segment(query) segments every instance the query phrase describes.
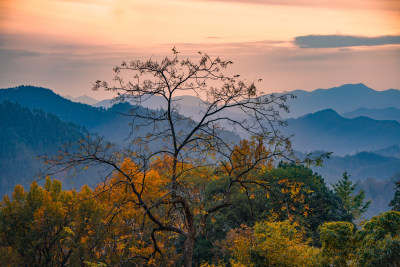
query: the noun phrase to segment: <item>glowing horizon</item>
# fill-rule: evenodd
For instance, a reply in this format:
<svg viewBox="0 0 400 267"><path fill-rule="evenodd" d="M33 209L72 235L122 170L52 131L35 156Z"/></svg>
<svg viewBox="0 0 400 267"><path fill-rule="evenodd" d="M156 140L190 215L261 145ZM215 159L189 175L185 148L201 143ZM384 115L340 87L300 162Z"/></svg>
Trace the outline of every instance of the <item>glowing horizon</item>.
<svg viewBox="0 0 400 267"><path fill-rule="evenodd" d="M373 88L380 90L400 87L400 54L398 38L400 34L400 3L390 0L357 0L350 2L342 0L319 1L313 0L286 1L266 0L215 0L161 0L153 1L131 0L0 0L0 31L1 87L15 86L19 83L35 83L40 86L49 87L62 94L76 96L85 94L94 96L88 84L97 79L107 79L112 76L112 67L124 60L129 60L135 57L145 58L150 56L170 55L169 50L176 45L183 55L192 56L199 50L236 61L233 71L249 76L250 80L256 76L265 80L266 92L299 89L309 90L337 86L343 83L364 83ZM306 36L308 43L314 35L335 37L348 36L352 40L366 38L380 39L379 46L361 42L342 46L322 48L312 44L306 49L296 43L297 37ZM385 36L392 36L393 42L385 44Z"/></svg>

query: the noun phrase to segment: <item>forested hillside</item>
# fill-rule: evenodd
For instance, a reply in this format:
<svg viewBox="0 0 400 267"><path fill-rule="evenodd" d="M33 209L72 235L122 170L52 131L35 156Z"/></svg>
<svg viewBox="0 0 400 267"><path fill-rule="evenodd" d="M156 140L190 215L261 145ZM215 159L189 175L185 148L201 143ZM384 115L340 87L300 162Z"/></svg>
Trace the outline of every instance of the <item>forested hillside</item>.
<svg viewBox="0 0 400 267"><path fill-rule="evenodd" d="M49 89L31 86L17 86L19 87L4 89L0 90L0 102L7 100L11 102L15 102L32 109L42 109L43 111L57 115L61 120L73 122L86 127L91 128L97 126L104 120L105 114L105 109L96 109L89 105L73 102L60 96Z"/></svg>
<svg viewBox="0 0 400 267"><path fill-rule="evenodd" d="M53 114L44 112L40 110L31 110L18 104L5 101L0 104L0 190L0 194L10 193L16 184L20 183L26 186L30 184L32 180L38 172L42 162L36 157L45 154L55 155L61 148L65 142L76 142L85 135L85 129L78 125L61 121L58 117Z"/></svg>
<svg viewBox="0 0 400 267"><path fill-rule="evenodd" d="M84 127L91 133L97 134L116 144L127 145L127 139L131 140L138 136L144 136L153 129L146 127L146 122L140 118L135 118L134 124L130 112L134 109L136 114L140 114L144 115L155 111L139 106L134 106L128 103L116 103L108 108L95 107L85 104L73 102L58 95L48 89L30 86L21 86L13 88L0 89L0 102L6 100L18 103L24 106L35 109L40 109L46 112L54 114L64 121L75 123ZM226 131L224 134L227 139L238 140L238 136L232 133ZM184 125L179 126L184 128ZM137 126L142 125L142 127Z"/></svg>
<svg viewBox="0 0 400 267"><path fill-rule="evenodd" d="M129 125L132 121L129 116L123 116L128 114L130 110L134 107L127 103L120 103L108 109L100 108L96 108L86 104L73 102L58 95L48 89L38 87L26 86L19 86L19 87L0 90L0 101L7 100L34 109L40 109L46 112L51 113L57 116L62 120L68 122L72 122L85 127L89 132L93 132L102 135L110 141L119 143L126 139L130 131ZM137 106L137 113L146 112L146 109ZM139 124L138 120L136 123Z"/></svg>

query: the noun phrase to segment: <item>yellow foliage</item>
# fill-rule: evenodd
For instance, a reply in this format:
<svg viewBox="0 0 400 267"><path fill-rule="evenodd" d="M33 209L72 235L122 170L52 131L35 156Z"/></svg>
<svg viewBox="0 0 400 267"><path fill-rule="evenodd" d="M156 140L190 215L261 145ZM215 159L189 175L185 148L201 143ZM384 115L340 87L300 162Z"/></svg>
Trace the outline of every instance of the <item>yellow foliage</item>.
<svg viewBox="0 0 400 267"><path fill-rule="evenodd" d="M266 148L263 143L262 138L253 137L252 139L248 140L245 139L241 140L238 146L236 146L230 158L231 158L230 163L224 166L224 171L228 174L233 175L237 175L241 173L245 172L251 169L253 170L257 170L257 175L252 176L250 175L255 172L248 173L248 178L249 174L253 180L260 176L259 174L264 173L270 170L273 166L273 161L268 157L270 153Z"/></svg>
<svg viewBox="0 0 400 267"><path fill-rule="evenodd" d="M246 226L242 226L242 228L232 230L227 234L226 244L227 248L231 253L233 257L231 264L233 266L312 266L318 265L320 249L310 246L304 239L304 231L297 225L286 221L284 222L262 222L255 225L254 230Z"/></svg>

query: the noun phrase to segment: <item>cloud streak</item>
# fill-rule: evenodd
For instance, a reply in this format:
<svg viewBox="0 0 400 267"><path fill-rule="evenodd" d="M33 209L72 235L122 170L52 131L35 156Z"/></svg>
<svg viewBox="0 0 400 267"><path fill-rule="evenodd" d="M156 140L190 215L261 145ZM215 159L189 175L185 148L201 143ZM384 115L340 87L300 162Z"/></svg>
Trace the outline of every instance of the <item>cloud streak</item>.
<svg viewBox="0 0 400 267"><path fill-rule="evenodd" d="M400 44L400 36L390 35L391 36L368 37L357 36L343 35L309 35L305 36L301 36L295 37L294 43L301 48L340 48L345 47L368 46L394 45Z"/></svg>
<svg viewBox="0 0 400 267"><path fill-rule="evenodd" d="M375 89L400 88L400 79L398 75L400 67L398 60L400 53L400 49L390 46L371 47L367 49L358 49L338 51L342 49L304 49L297 47L291 47L270 45L269 41L215 44L192 43L176 45L181 57L190 57L196 61L199 48L213 57L218 56L236 62L227 71L231 74L241 74L242 78L252 81L262 78L259 88L267 92L280 92L284 90L305 89L312 89L337 86L346 83L357 83L362 82ZM111 81L114 75L112 68L123 61L139 58L145 60L151 57L159 59L166 55L170 55L171 44L167 44L148 50L122 48L113 50L109 47L72 44L61 46L57 43L53 43L56 48L43 50L27 42L25 47L16 48L11 41L0 47L0 88L12 87L22 84L31 84L50 88L63 95L67 94L77 96L85 94L100 98L110 98L107 92L94 93L90 91L93 82L98 79ZM8 36L12 39L19 36Z"/></svg>

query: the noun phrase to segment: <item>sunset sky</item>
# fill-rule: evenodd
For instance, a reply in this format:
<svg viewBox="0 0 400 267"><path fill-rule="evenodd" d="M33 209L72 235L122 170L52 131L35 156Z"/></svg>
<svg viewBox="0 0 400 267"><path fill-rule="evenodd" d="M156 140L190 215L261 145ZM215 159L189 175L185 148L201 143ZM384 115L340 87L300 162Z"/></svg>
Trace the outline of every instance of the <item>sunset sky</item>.
<svg viewBox="0 0 400 267"><path fill-rule="evenodd" d="M0 87L5 88L25 84L47 87L62 95L78 96L86 94L99 99L111 96L104 93L92 92L91 85L96 79L110 80L113 76L112 68L123 60L170 55L171 48L175 46L186 57L194 56L200 50L212 55L235 61L231 70L250 80L260 78L264 79L261 86L266 93L298 89L311 90L336 86L346 83L361 83L378 90L394 88L400 89L400 0L394 0L222 0L218 1L206 0L0 0Z"/></svg>

